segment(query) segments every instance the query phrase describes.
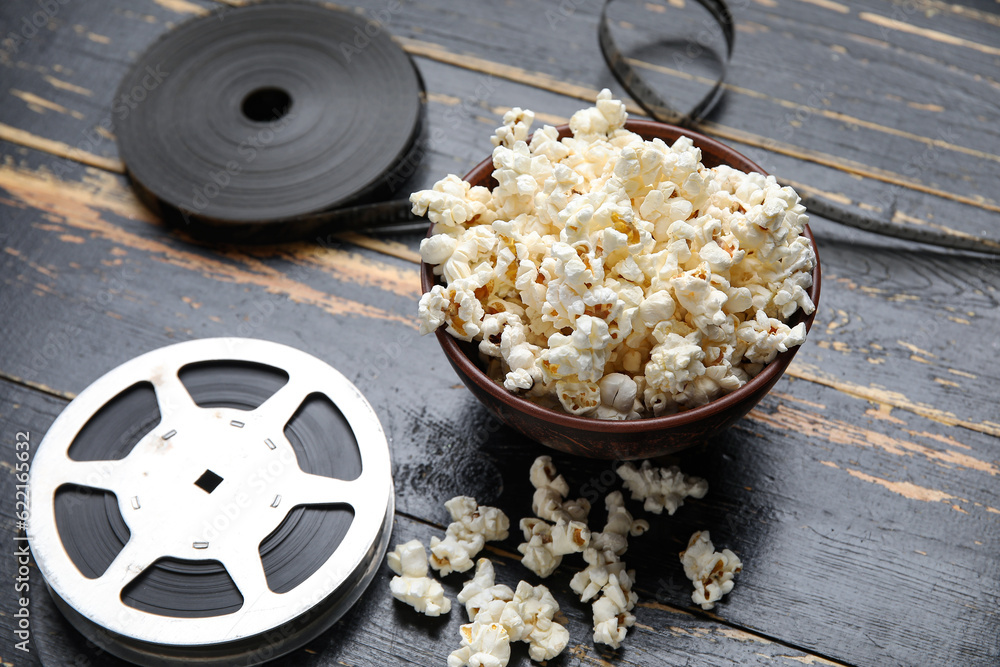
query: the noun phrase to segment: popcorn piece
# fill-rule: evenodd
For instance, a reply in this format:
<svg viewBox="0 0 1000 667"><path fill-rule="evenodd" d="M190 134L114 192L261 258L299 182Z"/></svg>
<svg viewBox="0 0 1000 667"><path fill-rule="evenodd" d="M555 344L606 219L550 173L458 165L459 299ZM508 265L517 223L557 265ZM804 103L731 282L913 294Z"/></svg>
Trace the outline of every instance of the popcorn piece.
<svg viewBox="0 0 1000 667"><path fill-rule="evenodd" d="M631 463L625 463L617 469L618 475L623 479L625 487L630 490L632 499L644 501L644 509L655 514L661 514L665 508L670 516L681 506L685 497L703 498L708 490L707 480L684 475L678 467L654 468L648 461L644 461L638 469Z"/></svg>
<svg viewBox="0 0 1000 667"><path fill-rule="evenodd" d="M612 93L608 89L604 89L598 94L596 106L575 112L570 120L570 127L574 135L609 134L623 127L627 118L624 104L612 98Z"/></svg>
<svg viewBox="0 0 1000 667"><path fill-rule="evenodd" d="M733 577L742 570L742 562L730 549L725 549L720 553L715 551L708 531L700 531L693 534L686 550L680 553L686 576L695 584L692 600L706 610L714 608L716 602L724 595L730 592L734 586Z"/></svg>
<svg viewBox="0 0 1000 667"><path fill-rule="evenodd" d="M658 334L662 325L658 325L658 330L653 333L660 341L651 351L649 361L646 365L643 372L647 385L647 404L652 402L648 397L649 393L660 393L671 397L683 392L689 382L704 374L705 368L703 362L705 354L700 345L702 336L697 332L683 336L676 333L664 333L661 338ZM654 411L654 415L658 416L667 410Z"/></svg>
<svg viewBox="0 0 1000 667"><path fill-rule="evenodd" d="M477 562L474 577L466 582L462 590L458 595L458 601L466 605L466 609L470 621L474 621L480 610L493 600L500 600L509 601L513 599L514 593L508 586L495 584L495 571L491 561L486 558L480 558Z"/></svg>
<svg viewBox="0 0 1000 667"><path fill-rule="evenodd" d="M626 590L616 575L610 575L608 584L601 590L614 591L613 595L605 594L593 604L594 642L610 645L615 649L619 648L627 633L627 628L633 626L635 622L635 616L630 612L635 603L634 596L630 589L631 583L629 579L627 594L631 597L626 598Z"/></svg>
<svg viewBox="0 0 1000 667"><path fill-rule="evenodd" d="M398 547L387 555L388 564L397 575L390 582L390 590L395 598L408 604L418 611L429 616L437 616L450 611L451 601L444 594L442 584L426 576L428 572L427 556L423 546L418 540L412 540Z"/></svg>
<svg viewBox="0 0 1000 667"><path fill-rule="evenodd" d="M474 623L461 626L462 647L448 656L448 667L506 667L510 658L510 637L503 625L498 622L490 623Z"/></svg>
<svg viewBox="0 0 1000 667"><path fill-rule="evenodd" d="M486 541L504 540L508 537L509 520L503 512L496 508L477 505L475 499L467 496L458 496L444 503L454 521L447 528L444 541L437 537L432 537L430 545L430 564L442 577L454 572L464 572L473 567L472 559L484 546Z"/></svg>
<svg viewBox="0 0 1000 667"><path fill-rule="evenodd" d="M590 545L584 552L583 557L589 566L575 575L571 581L571 588L581 597L581 601L587 601L599 594L608 583L611 575L616 575L621 581L624 577L625 565L619 560L628 548L627 537L640 535L648 530L649 524L644 520L634 520L624 505L621 492L616 491L606 496L605 503L608 510L608 519L603 531L592 533Z"/></svg>
<svg viewBox="0 0 1000 667"><path fill-rule="evenodd" d="M627 537L643 535L650 527L646 520L635 520L625 507L621 491L614 491L605 498L605 504L608 515L604 530L599 533L592 533L590 546L600 551L610 551L619 556L623 555L627 549Z"/></svg>
<svg viewBox="0 0 1000 667"><path fill-rule="evenodd" d="M737 330L737 338L748 345L744 356L749 360L756 363L767 363L773 360L778 354L804 342L806 332L804 323L797 324L794 328L790 328L781 321L767 316L764 311L758 310L755 318L742 323Z"/></svg>
<svg viewBox="0 0 1000 667"><path fill-rule="evenodd" d="M598 410L603 410L604 414L598 416L603 419L634 419L640 416L639 411L642 405L637 405L638 389L637 383L630 376L620 373L611 373L604 376L599 383L601 404Z"/></svg>
<svg viewBox="0 0 1000 667"><path fill-rule="evenodd" d="M560 607L545 585L533 586L524 581L520 581L515 592L506 586L494 584L494 571L489 559L480 559L473 579L467 582L458 600L465 602L473 623L462 626L463 646L449 657L449 664L454 666L495 664L504 665L509 657L509 642L522 641L529 643L529 658L538 661L549 660L560 654L568 642L569 634L566 628L553 620ZM491 662L494 658L503 662Z"/></svg>
<svg viewBox="0 0 1000 667"><path fill-rule="evenodd" d="M805 341L805 326L784 323L799 310L809 315L816 308L809 295L816 259L804 229L808 217L794 190L758 173L743 173L724 165L707 169L690 137L679 137L671 146L658 139L647 141L623 128L628 113L607 89L599 94L593 107L577 111L570 120L571 136L560 139L554 127L546 126L529 136L534 114L519 108L510 109L493 137L494 191L472 186L451 175L411 197L415 212L427 215L434 224L433 235L421 242L421 256L442 282L422 297L418 308L421 334L443 327L460 340L475 341L490 360L490 377L510 391L576 415L602 419L631 419L669 414L701 405L738 388L778 354Z"/></svg>
<svg viewBox="0 0 1000 667"><path fill-rule="evenodd" d="M585 522L591 506L586 499L564 500L569 491L567 481L558 474L550 456L539 456L533 463L529 472L530 481L535 488L532 503L533 512L540 518L525 518L519 523L526 541L517 547L523 555L522 564L543 578L547 577L558 567L564 555L581 551L589 545L590 531ZM555 523L550 525L543 518Z"/></svg>
<svg viewBox="0 0 1000 667"><path fill-rule="evenodd" d="M522 623L520 630L517 634L518 640L527 642L529 646L529 656L532 660L539 661L552 659L562 652L568 642L569 634L565 627L553 620L555 613L559 611L559 605L546 587L542 585L533 586L522 580L518 585L513 598L506 610L515 610Z"/></svg>
<svg viewBox="0 0 1000 667"><path fill-rule="evenodd" d="M526 541L518 546L518 551L523 554L522 564L542 578L548 577L560 564L564 555L583 551L589 543L590 532L585 523L578 521L567 522L561 518L554 526L538 518L524 518L519 522Z"/></svg>
<svg viewBox="0 0 1000 667"><path fill-rule="evenodd" d="M491 198L489 190L480 186L473 187L454 174L450 174L433 186L432 190L424 190L411 195L410 200L413 205L412 212L417 215L427 215L430 220L444 230L461 226L474 221L487 223L492 222L490 210L487 205Z"/></svg>
<svg viewBox="0 0 1000 667"><path fill-rule="evenodd" d="M584 602L597 598L593 604L594 641L618 648L627 633L627 628L635 624L635 617L631 612L637 602L637 596L632 590L634 579L634 571L627 571L625 563L619 558L627 549L627 535L642 535L649 527L648 522L634 519L625 507L621 491L614 491L606 497L605 504L608 511L608 520L602 533L592 533L589 547L584 550L583 556L588 566L572 578L570 586Z"/></svg>
<svg viewBox="0 0 1000 667"><path fill-rule="evenodd" d="M562 475L559 476L550 456L544 455L536 458L529 471L529 478L535 490L532 501L532 511L539 517L548 521L556 522L585 521L590 510L590 503L584 498L568 501L564 500L569 491L568 484Z"/></svg>
<svg viewBox="0 0 1000 667"><path fill-rule="evenodd" d="M524 110L519 107L514 107L503 115L503 125L497 129L492 140L494 146L502 145L510 149L518 141L525 142L529 140L529 131L535 116L531 110Z"/></svg>
<svg viewBox="0 0 1000 667"><path fill-rule="evenodd" d="M422 295L418 305L419 330L422 335L431 333L445 323L446 314L451 304L448 291L440 285L434 285L432 289Z"/></svg>

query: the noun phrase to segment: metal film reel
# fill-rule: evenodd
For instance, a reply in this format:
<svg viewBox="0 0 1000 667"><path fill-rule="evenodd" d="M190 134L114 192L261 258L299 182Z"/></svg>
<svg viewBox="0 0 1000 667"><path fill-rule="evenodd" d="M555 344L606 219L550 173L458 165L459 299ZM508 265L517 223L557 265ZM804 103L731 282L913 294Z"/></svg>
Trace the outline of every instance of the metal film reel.
<svg viewBox="0 0 1000 667"><path fill-rule="evenodd" d="M385 554L392 525L394 501L387 441L374 410L353 384L326 363L293 348L260 340L220 338L180 343L144 354L107 373L74 399L49 429L34 458L30 484L33 505L28 534L33 555L59 609L84 635L113 654L143 665L254 665L298 648L328 628L361 596Z"/></svg>

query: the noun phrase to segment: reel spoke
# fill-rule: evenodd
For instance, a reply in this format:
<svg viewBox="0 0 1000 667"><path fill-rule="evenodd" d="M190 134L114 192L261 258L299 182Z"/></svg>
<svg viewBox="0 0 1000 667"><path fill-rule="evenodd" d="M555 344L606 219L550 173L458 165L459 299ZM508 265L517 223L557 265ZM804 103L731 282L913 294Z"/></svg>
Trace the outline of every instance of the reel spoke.
<svg viewBox="0 0 1000 667"><path fill-rule="evenodd" d="M102 575L97 580L99 587L108 594L112 594L117 598L125 587L155 561L163 555L157 547L148 540L143 540L133 537L118 554Z"/></svg>
<svg viewBox="0 0 1000 667"><path fill-rule="evenodd" d="M262 563L256 551L240 550L220 560L244 598L244 608L252 608L263 596L274 595L269 588Z"/></svg>
<svg viewBox="0 0 1000 667"><path fill-rule="evenodd" d="M175 370L169 370L150 378L155 390L157 401L161 415L161 424L165 425L182 418L184 414L198 408L187 389L180 380Z"/></svg>
<svg viewBox="0 0 1000 667"><path fill-rule="evenodd" d="M351 481L346 481L334 478L303 473L294 477L295 487L289 490L288 496L292 506L307 505L344 504L356 506L365 501L365 494L363 482L364 477Z"/></svg>
<svg viewBox="0 0 1000 667"><path fill-rule="evenodd" d="M65 461L53 477L53 481L57 487L66 484L70 484L116 492L116 473L121 467L121 461L108 460L92 461L75 461L66 457Z"/></svg>
<svg viewBox="0 0 1000 667"><path fill-rule="evenodd" d="M270 397L253 412L254 417L260 420L260 424L281 432L310 394L315 393L319 389L312 383L307 381L301 377L292 376L287 384Z"/></svg>

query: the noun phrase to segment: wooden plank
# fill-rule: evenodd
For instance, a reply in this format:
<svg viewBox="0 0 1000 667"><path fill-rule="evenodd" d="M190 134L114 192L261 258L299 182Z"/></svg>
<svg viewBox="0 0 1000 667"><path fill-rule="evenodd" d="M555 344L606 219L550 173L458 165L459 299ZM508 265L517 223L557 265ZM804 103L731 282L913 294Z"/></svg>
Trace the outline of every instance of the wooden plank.
<svg viewBox="0 0 1000 667"><path fill-rule="evenodd" d="M45 356L45 350L68 346L79 336L99 349L102 337L85 331L98 321L118 329L124 316L118 309L133 310L128 320L156 322L163 279L150 273L157 266L182 268L185 280L173 295L180 305L172 322L163 324L170 335L192 335L195 330L183 323L204 318L183 299L203 303L204 283L241 286L235 303L226 290L207 289L219 299L205 313L235 313L220 333L254 332L235 317L257 319L261 312L283 303L308 305L322 316L359 315L364 321L383 320L413 331L413 302L419 293L415 267L338 247L328 253L307 245L217 253L207 247L193 247L154 224L152 216L134 201L121 178L71 165L77 179L53 181L37 169L43 154L30 154L22 167L1 167L13 226L2 261L10 268L4 280L24 293L71 301L68 317L46 318L44 339L54 347L38 349L33 341L22 341L15 366L3 369L8 375L51 386L56 378L65 378ZM821 238L821 256L829 278L811 343L801 350L794 373L836 386L870 389L868 397L908 409L933 406L923 414L936 415L995 434L998 420L990 403L990 387L997 380L987 360L995 353L988 345L969 350L953 344L975 326L987 329L997 326L996 291L1000 285L997 264L985 259L971 264L963 257L914 251L888 253L861 245L838 229ZM87 269L73 266L81 244L96 239L101 248ZM77 391L98 374L93 369L59 390ZM84 278L91 286L78 292L81 271L98 272ZM412 248L421 234L402 236ZM117 296L135 289L141 294L128 296L135 304ZM12 308L38 312L25 301ZM120 350L123 360L138 348ZM902 330L901 322L920 322Z"/></svg>
<svg viewBox="0 0 1000 667"><path fill-rule="evenodd" d="M74 296L73 308L87 323L112 317L95 300L108 302L141 274L149 271L140 260L128 258L130 252L187 270L194 282L177 299L195 299L202 276L216 283L236 283L260 292L260 303L244 302L241 317L254 317L273 300L287 299L316 307L326 314L351 313L412 326L412 303L418 294L416 272L406 264L398 265L344 251L326 253L304 245L270 251L262 249L217 254L205 247L193 253L182 238L164 234L147 211L136 203L120 178L81 169L74 180L51 182L36 168L45 156L38 154L25 158L24 167L2 169L12 204L25 208L10 213L15 225L3 258L11 268L7 284L19 283L24 291L52 296L73 291L80 269L71 266L79 243L92 236L107 244L92 269L99 272L88 294ZM996 262L981 260L971 266L963 257L913 251L888 253L865 249L836 227L821 239L821 256L829 278L811 344L804 347L798 359L800 378L812 367L851 386L869 387L872 397L898 407L929 405L946 417L995 432L997 420L991 413L989 388L997 379L986 361L994 351L988 346L967 350L950 343L964 335L968 327L996 327L995 297L1000 283ZM16 367L4 369L9 375L51 386L55 371L31 341L25 341ZM46 334L56 348L82 328L72 317ZM389 309L363 305L356 290L360 287L373 294L387 292L392 300ZM322 274L344 281L339 287L319 292L309 279ZM149 275L135 284L154 295L162 280ZM62 257L63 267L45 267L39 259ZM224 300L214 305L226 312L236 307ZM187 304L177 315L179 323L189 318ZM94 375L78 378L74 391L85 385ZM421 234L400 236L413 246ZM901 321L921 322L900 332ZM141 317L153 318L151 311L140 308ZM230 334L240 330L238 322L225 331ZM41 242L31 256L22 253ZM877 371L878 381L864 380ZM941 278L928 284L928 275Z"/></svg>
<svg viewBox="0 0 1000 667"><path fill-rule="evenodd" d="M0 112L0 137L47 150L55 150L96 166L115 168L118 160L112 125L120 116L114 98L118 85L134 58L157 38L172 27L215 5L201 0L142 0L138 2L117 1L97 6L90 3L61 2L40 4L27 0L4 3L0 10L0 24L6 26L0 47L0 65L4 72L2 90L7 103Z"/></svg>
<svg viewBox="0 0 1000 667"><path fill-rule="evenodd" d="M11 222L3 260L8 318L0 331L6 341L0 371L73 394L107 370L142 352L176 340L217 335L252 335L295 345L333 363L369 396L391 439L400 512L440 525L447 520L440 500L463 492L500 505L516 518L529 513L526 469L539 450L494 422L457 381L432 337L417 337L413 328L416 268L407 262L332 242L329 254L305 245L248 251L200 246L161 228L131 200L122 178L76 165L75 178L47 182L37 171L47 156L29 153L0 171L5 219ZM661 522L632 552L644 597L682 609L690 606L679 563L672 555L694 529L710 528L719 545L734 548L749 564L736 595L716 612L727 622L828 657L856 664L911 663L960 655L972 662L995 659L997 568L997 438L981 431L952 426L874 398L872 403L829 383L788 378L749 420L714 441L712 447L680 458L687 471L708 477L713 490L708 498ZM850 314L847 324L832 327L822 319L799 359L842 382L892 382L904 395L971 420L990 419L990 404L966 390L928 381L902 363L896 376L857 356L858 375L847 375L845 360L856 358L833 347L835 341L867 350L890 339L891 327L918 321L917 300L857 296L833 279L824 298ZM859 249L823 257L833 276L853 276L907 295L906 271L928 276L925 291L941 304L984 298L945 278L960 273L965 259ZM982 374L993 352L943 345L939 348L898 334L903 342L938 356L882 345L885 356L916 355L970 375ZM574 487L592 489L610 474L607 463L559 459ZM959 625L942 624L938 614L912 618L914 600L928 601ZM859 629L874 637L871 646L847 642ZM883 328L869 323L900 307ZM865 273L854 261L881 268ZM516 538L502 546L513 554ZM890 576L884 564L899 564Z"/></svg>
<svg viewBox="0 0 1000 667"><path fill-rule="evenodd" d="M549 583L562 604L561 618L570 631L571 642L559 664L570 665L608 664L665 666L691 664L691 660L714 665L755 665L836 664L816 656L708 618L650 600L637 608L638 623L622 650L615 652L592 644L589 606L576 601L568 587L568 574ZM387 587L392 574L384 564L360 602L331 630L307 646L272 664L292 666L400 664L443 665L449 652L459 646L459 626L464 620L464 608L457 603L448 617L429 619L391 598ZM89 642L62 618L42 585L41 577L33 563L28 583L32 625L31 656L5 653L4 664L26 665L40 657L44 664L76 665L95 664L123 667L128 663L112 658ZM38 392L0 381L0 422L4 433L28 432L34 447L66 403ZM431 536L443 534L442 528L399 515L394 522L393 545L413 539L428 543ZM529 574L503 549L491 549L486 553L495 563L498 581L514 586ZM5 455L0 473L0 493L12 498L14 487L12 450ZM3 536L9 541L16 535L9 503L2 510ZM447 595L454 600L466 576L456 574L444 580ZM516 647L511 665L531 665L522 646ZM12 557L0 561L0 573L12 579L15 571ZM1 604L5 616L16 612L14 596L5 596Z"/></svg>
<svg viewBox="0 0 1000 667"><path fill-rule="evenodd" d="M1000 91L989 64L959 57L971 50L892 29L891 42L878 38L888 28L863 20L855 11L839 12L792 0L771 8L758 3L737 7L737 21L750 27L740 33L725 104L715 112L706 128L725 140L745 144L766 168L779 163L778 174L887 212L901 223L942 225L966 233L1000 239L995 223L998 204L987 193L1000 170L995 103ZM485 17L476 6L456 7L443 0L403 4L388 25L412 53L421 54L420 65L425 74L435 59L587 98L605 84L617 89L600 59L593 40L596 4L578 3L553 18L526 22L520 19L535 12L535 5L519 0L501 18ZM0 112L0 137L107 168L118 169L112 135L102 126L111 116L111 96L129 61L120 48L95 43L81 27L94 20L91 10L69 6L53 23L57 37L39 36L18 51L29 58L9 62L13 103ZM140 11L114 6L114 34L125 33L136 51L175 22L211 5L189 3L152 4ZM965 35L988 44L995 26L968 13L938 11L933 20L934 30ZM430 93L461 98L463 91L449 76L427 76ZM860 9L917 23L925 20L878 0ZM95 62L60 79L56 76L67 51ZM663 82L672 88L682 87L694 74L672 62ZM791 66L778 67L760 55L777 49ZM530 91L508 97L507 107L540 97ZM857 81L869 80L872 66L880 86L859 91ZM4 7L14 21L25 5L14 3ZM955 99L985 100L974 109L953 103ZM376 12L383 4L371 0L361 7ZM511 40L495 40L498 31L513 31ZM547 105L544 111L556 115L560 105Z"/></svg>

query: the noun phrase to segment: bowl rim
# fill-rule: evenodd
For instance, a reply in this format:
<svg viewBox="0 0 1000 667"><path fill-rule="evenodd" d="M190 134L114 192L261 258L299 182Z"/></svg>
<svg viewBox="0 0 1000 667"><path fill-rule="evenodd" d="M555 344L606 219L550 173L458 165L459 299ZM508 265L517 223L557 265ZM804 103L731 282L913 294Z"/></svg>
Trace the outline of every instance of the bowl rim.
<svg viewBox="0 0 1000 667"><path fill-rule="evenodd" d="M756 375L739 388L700 406L668 415L627 420L608 420L573 415L540 405L531 400L510 392L489 377L459 346L459 340L446 333L446 327L442 326L434 331L438 341L450 361L459 367L463 375L492 397L515 410L562 428L606 434L632 434L682 427L716 415L734 407L764 388L784 372L801 345L793 347L779 354ZM766 172L750 159L726 145L699 132L655 121L635 119L626 121L625 128L646 138L642 130L688 136L699 149L706 148L723 157L724 163L732 166L733 161L751 167L742 171L756 171L767 176ZM809 240L815 254L815 265L810 296L816 309L807 316L799 308L790 319L805 323L807 332L810 331L817 312L821 288L821 274L819 254L814 235L806 223L803 233ZM432 265L420 261L422 293L426 293L437 281ZM478 164L464 176L464 180L492 166L492 156ZM556 128L562 136L569 131L569 125L561 125ZM432 235L433 223L428 226L427 237Z"/></svg>

